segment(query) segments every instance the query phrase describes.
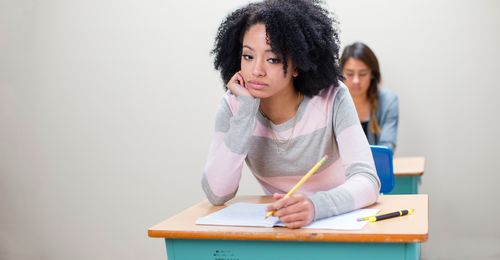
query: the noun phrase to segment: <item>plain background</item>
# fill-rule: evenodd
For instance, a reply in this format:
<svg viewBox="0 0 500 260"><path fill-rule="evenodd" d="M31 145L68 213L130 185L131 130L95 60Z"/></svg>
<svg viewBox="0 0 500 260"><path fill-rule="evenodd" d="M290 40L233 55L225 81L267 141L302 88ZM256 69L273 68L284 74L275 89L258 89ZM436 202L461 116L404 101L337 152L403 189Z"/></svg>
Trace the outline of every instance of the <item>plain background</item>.
<svg viewBox="0 0 500 260"><path fill-rule="evenodd" d="M163 240L148 238L147 228L203 199L200 180L212 133L215 110L223 91L218 72L214 71L210 52L217 27L228 12L248 1L72 0L0 0L0 260L21 259L165 259ZM500 65L500 2L492 0L460 1L445 0L373 1L329 0L327 6L339 18L342 45L358 40L366 42L379 55L384 86L396 92L400 99L399 145L396 156L426 156L426 168L419 191L430 194L430 238L422 247L422 259L500 259L499 194L498 111ZM238 194L262 194L261 189L246 171Z"/></svg>

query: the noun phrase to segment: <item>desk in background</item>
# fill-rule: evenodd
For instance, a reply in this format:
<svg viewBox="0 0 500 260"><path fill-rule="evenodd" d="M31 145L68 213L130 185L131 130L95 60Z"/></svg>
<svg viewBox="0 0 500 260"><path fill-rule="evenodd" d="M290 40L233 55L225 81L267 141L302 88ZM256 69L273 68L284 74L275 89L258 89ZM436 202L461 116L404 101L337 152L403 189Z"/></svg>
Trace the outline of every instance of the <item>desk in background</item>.
<svg viewBox="0 0 500 260"><path fill-rule="evenodd" d="M421 181L421 176L423 175L425 166L425 157L395 157L393 161L394 172L395 178L395 183L393 191L388 194L418 194L418 187Z"/></svg>
<svg viewBox="0 0 500 260"><path fill-rule="evenodd" d="M195 221L199 217L207 215L222 208L224 206L213 206L206 200L152 227L148 231L149 237L164 238L166 242L168 260L199 259L224 260L255 259L317 259L321 260L332 259L349 259L418 260L420 253L420 243L426 241L428 236L428 196L423 194L417 195L388 195L380 196L378 202L370 207L381 209L380 214L407 208L414 208L415 212L410 215L367 224L362 230L354 231L303 229L244 227L218 226L209 226L195 225ZM273 199L268 196L239 196L225 204L238 202L267 203Z"/></svg>

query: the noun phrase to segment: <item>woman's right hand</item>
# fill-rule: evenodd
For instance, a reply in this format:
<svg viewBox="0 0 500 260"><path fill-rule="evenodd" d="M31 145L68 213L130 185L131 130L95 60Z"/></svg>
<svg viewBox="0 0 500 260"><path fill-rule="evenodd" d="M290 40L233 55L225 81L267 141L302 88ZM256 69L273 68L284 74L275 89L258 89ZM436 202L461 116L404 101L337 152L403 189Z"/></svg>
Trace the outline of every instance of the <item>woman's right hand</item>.
<svg viewBox="0 0 500 260"><path fill-rule="evenodd" d="M245 85L245 82L240 72L241 71L237 71L229 81L227 84L228 89L230 90L233 95L238 96L242 95L243 96L252 96L248 90Z"/></svg>

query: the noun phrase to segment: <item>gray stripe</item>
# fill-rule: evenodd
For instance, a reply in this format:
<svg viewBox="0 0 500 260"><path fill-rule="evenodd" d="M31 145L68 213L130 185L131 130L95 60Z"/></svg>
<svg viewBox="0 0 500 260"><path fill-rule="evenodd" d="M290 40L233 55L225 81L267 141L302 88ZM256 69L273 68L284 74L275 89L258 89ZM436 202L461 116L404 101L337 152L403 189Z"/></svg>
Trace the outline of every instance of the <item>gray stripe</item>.
<svg viewBox="0 0 500 260"><path fill-rule="evenodd" d="M360 124L356 110L353 102L351 97L346 88L339 88L338 92L335 97L333 110L334 114L333 125L334 133L341 133L344 129L353 125Z"/></svg>
<svg viewBox="0 0 500 260"><path fill-rule="evenodd" d="M315 210L315 215L314 220L318 220L326 217L338 215L343 213L348 212L353 210L355 205L354 203L354 199L350 193L346 190L342 188L335 188L334 190L318 192L309 197L314 206Z"/></svg>
<svg viewBox="0 0 500 260"><path fill-rule="evenodd" d="M214 194L210 188L205 174L204 172L202 179L202 188L204 191L208 200L214 205L218 206L223 204L233 198L237 192L237 188L233 193L220 197Z"/></svg>
<svg viewBox="0 0 500 260"><path fill-rule="evenodd" d="M256 114L258 110L260 102L260 99L256 99L248 96L239 96L237 98L239 102L239 110L237 114L227 118L227 115L221 114L219 124L225 125L229 125L229 129L224 137L224 142L231 151L237 154L246 154L249 148L249 143L256 124ZM229 120L228 124L222 121L225 120ZM225 113L223 109L220 113ZM228 103L225 100L223 102Z"/></svg>
<svg viewBox="0 0 500 260"><path fill-rule="evenodd" d="M303 175L318 161L326 154L330 157L328 160L317 172L328 167L339 158L338 150L336 141L332 142L325 142L325 140L331 140L331 129L321 128L309 134L292 139L289 146L284 153L278 154L276 144L271 138L253 136L251 141L250 148L246 161L248 166L255 175L266 177L289 176L299 176Z"/></svg>
<svg viewBox="0 0 500 260"><path fill-rule="evenodd" d="M335 188L329 191L319 192L313 195L309 198L315 207L315 220L334 215L345 213L354 210L355 205L353 197L348 191L342 188ZM380 190L380 181L373 167L366 163L354 163L346 169L346 181L356 175L362 175L367 177L372 183L376 190Z"/></svg>
<svg viewBox="0 0 500 260"><path fill-rule="evenodd" d="M216 113L215 124L215 132L222 132L226 133L229 129L229 120L228 120L232 115L231 111L228 104L224 98L219 102L219 105Z"/></svg>

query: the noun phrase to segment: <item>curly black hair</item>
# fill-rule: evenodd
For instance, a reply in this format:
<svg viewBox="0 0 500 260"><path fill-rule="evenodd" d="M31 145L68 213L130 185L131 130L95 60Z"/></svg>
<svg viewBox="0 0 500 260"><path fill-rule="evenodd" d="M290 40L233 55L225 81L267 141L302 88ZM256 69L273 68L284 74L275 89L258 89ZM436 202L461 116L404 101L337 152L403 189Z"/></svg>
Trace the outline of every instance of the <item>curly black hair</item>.
<svg viewBox="0 0 500 260"><path fill-rule="evenodd" d="M243 35L254 24L264 24L272 50L283 59L283 72L287 72L288 57L290 57L298 72L298 76L294 78L294 86L296 90L307 96L317 95L320 90L333 86L338 88L339 80L343 79L338 63L340 44L338 36L337 22L331 13L321 6L322 2L314 0L267 0L262 2L252 3L235 11L228 15L219 27L215 40L215 46L211 53L215 56L214 61L214 68L220 71L223 80L226 84L234 74L240 70ZM227 91L227 85L223 86Z"/></svg>

